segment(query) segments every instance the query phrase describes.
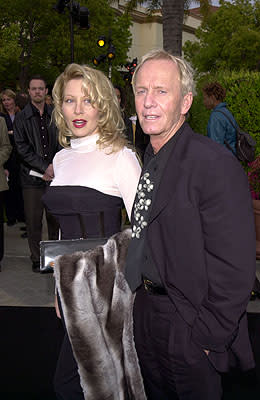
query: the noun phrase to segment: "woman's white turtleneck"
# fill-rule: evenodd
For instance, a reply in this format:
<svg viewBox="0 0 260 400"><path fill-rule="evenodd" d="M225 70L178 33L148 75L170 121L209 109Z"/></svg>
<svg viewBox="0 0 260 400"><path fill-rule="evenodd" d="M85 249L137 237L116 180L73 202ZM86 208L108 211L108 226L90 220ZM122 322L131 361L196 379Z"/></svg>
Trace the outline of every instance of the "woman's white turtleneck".
<svg viewBox="0 0 260 400"><path fill-rule="evenodd" d="M130 219L132 208L141 171L141 168L134 152L130 149L126 147L117 152L109 153L110 149L100 149L96 143L99 137L98 133L87 137L71 139L71 147L63 149L55 155L53 162L54 170L54 178L50 186L80 186L94 189L109 195L121 197L123 200Z"/></svg>

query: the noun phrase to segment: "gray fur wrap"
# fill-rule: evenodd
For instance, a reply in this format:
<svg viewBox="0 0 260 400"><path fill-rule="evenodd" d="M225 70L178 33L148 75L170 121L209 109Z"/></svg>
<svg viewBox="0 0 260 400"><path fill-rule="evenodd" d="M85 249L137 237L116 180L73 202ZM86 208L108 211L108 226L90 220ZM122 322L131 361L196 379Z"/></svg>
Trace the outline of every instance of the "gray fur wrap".
<svg viewBox="0 0 260 400"><path fill-rule="evenodd" d="M124 277L124 265L131 233L130 228L109 238L105 245L97 247L86 252L77 252L73 254L61 256L56 259L54 270L56 284L60 297L66 326L78 368L81 384L85 399L90 400L146 400L139 364L134 344L133 331L133 307L134 297Z"/></svg>

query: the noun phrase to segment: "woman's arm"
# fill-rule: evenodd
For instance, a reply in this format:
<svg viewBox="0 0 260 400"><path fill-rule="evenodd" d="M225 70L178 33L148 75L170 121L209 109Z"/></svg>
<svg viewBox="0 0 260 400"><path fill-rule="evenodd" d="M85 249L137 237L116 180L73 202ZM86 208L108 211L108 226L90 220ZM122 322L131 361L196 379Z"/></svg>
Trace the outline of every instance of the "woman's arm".
<svg viewBox="0 0 260 400"><path fill-rule="evenodd" d="M116 164L115 169L115 179L117 184L126 208L129 219L130 220L131 216L131 212L134 201L139 180L141 172L141 166L139 161L134 151L128 148L124 148L121 152Z"/></svg>

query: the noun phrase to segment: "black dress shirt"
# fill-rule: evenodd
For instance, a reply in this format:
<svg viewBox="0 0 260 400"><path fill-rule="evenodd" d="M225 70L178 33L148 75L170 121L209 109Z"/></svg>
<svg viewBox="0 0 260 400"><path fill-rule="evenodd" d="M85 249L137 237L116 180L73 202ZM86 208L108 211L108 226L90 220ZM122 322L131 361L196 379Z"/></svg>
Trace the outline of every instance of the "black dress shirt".
<svg viewBox="0 0 260 400"><path fill-rule="evenodd" d="M34 115L36 115L39 126L40 137L40 141L42 146L42 151L43 151L42 155L45 160L48 158L49 147L48 136L48 132L47 128L48 118L47 107L45 104L43 114L41 115L39 110L31 103L31 105Z"/></svg>
<svg viewBox="0 0 260 400"><path fill-rule="evenodd" d="M164 146L160 149L158 153L154 154L151 144L148 145L144 157L144 164L138 186L132 212L132 239L129 246L126 262L126 279L130 287L133 292L141 285L143 276L162 286L158 270L152 259L146 236L147 232L147 227L152 208L164 169L167 163L168 158L171 153L176 150L178 139L183 129L183 125Z"/></svg>

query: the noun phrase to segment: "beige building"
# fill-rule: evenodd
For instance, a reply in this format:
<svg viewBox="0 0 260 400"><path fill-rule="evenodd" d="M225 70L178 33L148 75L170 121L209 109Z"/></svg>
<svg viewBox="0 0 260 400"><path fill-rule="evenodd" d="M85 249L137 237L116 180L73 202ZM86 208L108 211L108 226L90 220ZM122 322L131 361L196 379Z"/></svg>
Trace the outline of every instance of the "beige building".
<svg viewBox="0 0 260 400"><path fill-rule="evenodd" d="M162 18L160 11L148 19L145 8L139 6L131 13L132 15L133 24L131 27L132 41L132 45L128 53L128 59L131 60L136 57L139 60L146 53L150 50L163 47ZM183 24L183 45L187 40L196 41L195 30L200 26L202 19L197 9L193 10L189 10L189 14L185 18ZM118 13L124 12L126 1L122 0L112 2L112 6Z"/></svg>

